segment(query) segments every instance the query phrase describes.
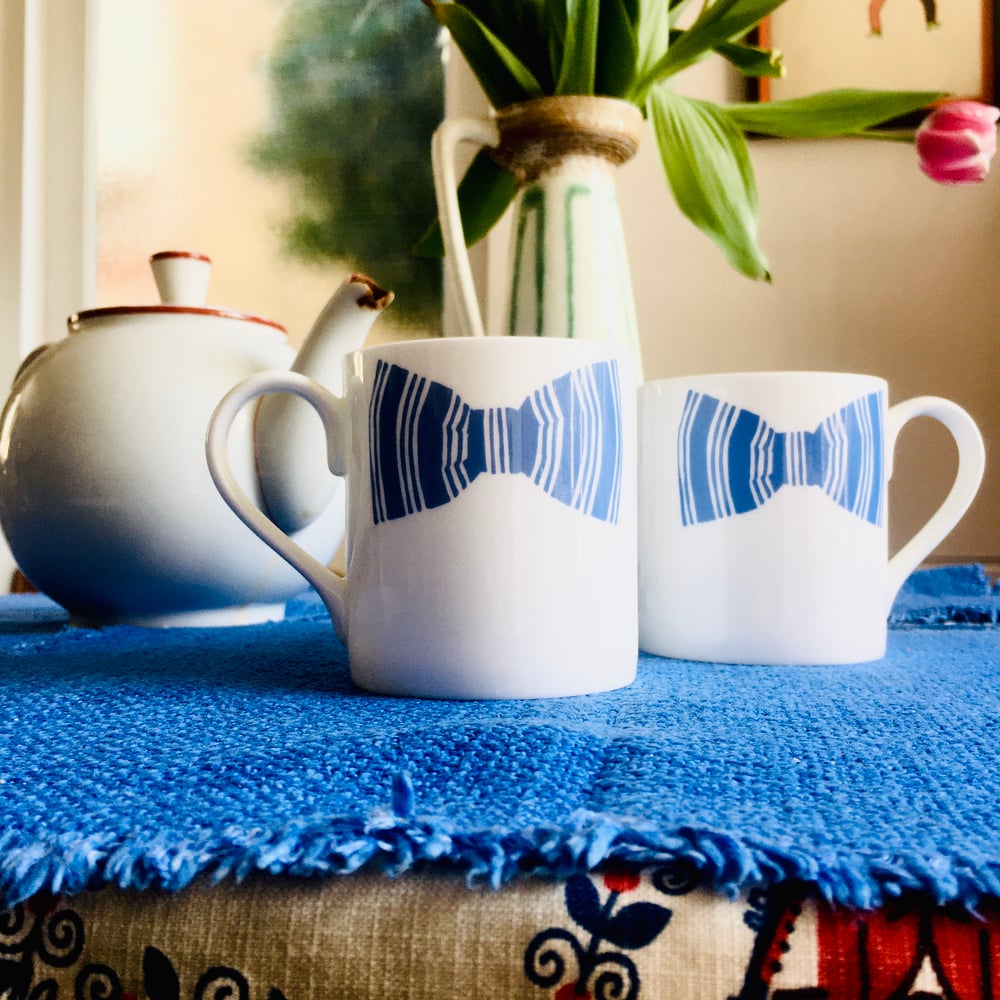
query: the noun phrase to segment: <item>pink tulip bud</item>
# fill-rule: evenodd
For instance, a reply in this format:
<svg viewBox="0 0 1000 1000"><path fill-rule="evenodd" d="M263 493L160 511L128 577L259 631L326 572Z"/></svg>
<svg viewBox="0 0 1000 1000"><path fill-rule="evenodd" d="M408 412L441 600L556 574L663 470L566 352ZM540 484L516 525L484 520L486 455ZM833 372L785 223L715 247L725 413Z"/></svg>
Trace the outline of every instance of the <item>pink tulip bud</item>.
<svg viewBox="0 0 1000 1000"><path fill-rule="evenodd" d="M921 170L934 181L945 184L968 184L981 182L988 173L991 159L997 150L997 121L1000 116L1000 109L976 101L956 100L941 105L925 118L917 130L915 140Z"/></svg>

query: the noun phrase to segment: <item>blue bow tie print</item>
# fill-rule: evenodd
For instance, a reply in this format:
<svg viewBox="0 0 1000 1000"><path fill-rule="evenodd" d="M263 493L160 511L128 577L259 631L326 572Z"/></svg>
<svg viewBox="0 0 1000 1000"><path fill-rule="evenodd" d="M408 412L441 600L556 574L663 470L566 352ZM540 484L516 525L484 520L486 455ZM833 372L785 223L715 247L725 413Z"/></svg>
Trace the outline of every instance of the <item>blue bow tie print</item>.
<svg viewBox="0 0 1000 1000"><path fill-rule="evenodd" d="M472 408L453 389L396 365L378 361L376 367L369 410L369 438L373 516L376 524L448 504L481 475L524 475L554 499L599 520L617 523L621 498L622 472L622 422L619 374L615 361L600 362L569 372L530 394L519 407Z"/></svg>
<svg viewBox="0 0 1000 1000"><path fill-rule="evenodd" d="M873 393L852 402L821 422L814 431L776 432L760 416L699 392L688 392L678 435L678 469L683 525L691 525L745 513L760 507L783 486L813 486L822 489L836 504L873 525L881 525L884 517L884 471L881 393Z"/></svg>

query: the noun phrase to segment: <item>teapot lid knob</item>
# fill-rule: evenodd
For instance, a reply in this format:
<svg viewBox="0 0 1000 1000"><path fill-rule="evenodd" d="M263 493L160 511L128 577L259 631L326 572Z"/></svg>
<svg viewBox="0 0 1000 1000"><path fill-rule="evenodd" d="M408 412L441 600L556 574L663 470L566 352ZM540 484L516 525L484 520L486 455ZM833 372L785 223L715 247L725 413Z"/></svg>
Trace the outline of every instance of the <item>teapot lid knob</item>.
<svg viewBox="0 0 1000 1000"><path fill-rule="evenodd" d="M162 303L172 305L195 306L203 306L206 301L211 268L211 259L203 254L186 251L160 251L151 256L150 263Z"/></svg>

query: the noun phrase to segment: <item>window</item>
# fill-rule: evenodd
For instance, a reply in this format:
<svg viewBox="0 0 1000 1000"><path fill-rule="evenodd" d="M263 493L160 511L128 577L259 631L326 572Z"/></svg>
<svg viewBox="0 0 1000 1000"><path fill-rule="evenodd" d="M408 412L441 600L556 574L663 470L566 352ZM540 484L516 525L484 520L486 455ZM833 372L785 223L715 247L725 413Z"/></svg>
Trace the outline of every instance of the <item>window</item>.
<svg viewBox="0 0 1000 1000"><path fill-rule="evenodd" d="M419 4L346 0L212 0L101 0L97 31L97 298L100 303L148 301L155 295L147 264L151 251L188 248L209 254L214 261L211 301L276 319L288 327L293 340L301 338L330 293L351 270L361 270L397 291L397 303L386 318L430 326L440 314L440 265L415 258L408 250L434 213L428 141L442 113L443 93L435 24Z"/></svg>

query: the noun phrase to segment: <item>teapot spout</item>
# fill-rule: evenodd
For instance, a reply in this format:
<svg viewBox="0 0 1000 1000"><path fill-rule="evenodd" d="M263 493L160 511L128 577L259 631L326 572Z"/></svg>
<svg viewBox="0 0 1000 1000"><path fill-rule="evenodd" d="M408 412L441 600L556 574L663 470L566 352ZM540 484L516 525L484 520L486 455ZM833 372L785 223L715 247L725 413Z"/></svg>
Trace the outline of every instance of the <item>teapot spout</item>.
<svg viewBox="0 0 1000 1000"><path fill-rule="evenodd" d="M254 430L255 448L260 485L267 512L276 525L289 534L300 530L317 518L343 490L343 481L332 474L323 459L327 451L323 427L312 408L300 398L287 394L264 396L257 409ZM343 360L350 353L361 348L370 329L382 310L392 302L394 294L383 289L370 278L353 273L335 292L315 321L290 369L313 379L338 396L343 393Z"/></svg>

